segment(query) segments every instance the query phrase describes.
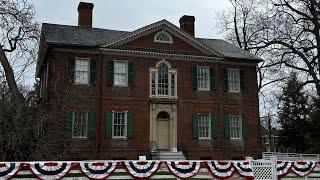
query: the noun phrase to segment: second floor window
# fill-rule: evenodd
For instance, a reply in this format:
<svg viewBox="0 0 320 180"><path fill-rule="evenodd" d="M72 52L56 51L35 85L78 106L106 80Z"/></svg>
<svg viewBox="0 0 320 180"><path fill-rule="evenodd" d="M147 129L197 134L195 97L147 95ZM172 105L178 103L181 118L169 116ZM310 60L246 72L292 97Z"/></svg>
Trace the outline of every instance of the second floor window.
<svg viewBox="0 0 320 180"><path fill-rule="evenodd" d="M115 61L114 64L114 85L127 86L128 84L128 63L125 61Z"/></svg>
<svg viewBox="0 0 320 180"><path fill-rule="evenodd" d="M88 120L88 111L75 111L73 112L72 127L72 137L75 138L86 138L87 136L87 132L88 126L87 128Z"/></svg>
<svg viewBox="0 0 320 180"><path fill-rule="evenodd" d="M75 84L89 84L90 64L90 63L89 59L82 59L78 58L80 59L75 59L75 74L74 78Z"/></svg>
<svg viewBox="0 0 320 180"><path fill-rule="evenodd" d="M197 67L197 82L198 90L210 90L210 80L209 67Z"/></svg>
<svg viewBox="0 0 320 180"><path fill-rule="evenodd" d="M177 95L177 74L176 70L171 68L169 63L168 63L163 60L157 64L156 68L151 68L150 71L150 97L156 97L175 98Z"/></svg>
<svg viewBox="0 0 320 180"><path fill-rule="evenodd" d="M237 69L228 69L228 83L229 91L232 92L240 92L240 71Z"/></svg>

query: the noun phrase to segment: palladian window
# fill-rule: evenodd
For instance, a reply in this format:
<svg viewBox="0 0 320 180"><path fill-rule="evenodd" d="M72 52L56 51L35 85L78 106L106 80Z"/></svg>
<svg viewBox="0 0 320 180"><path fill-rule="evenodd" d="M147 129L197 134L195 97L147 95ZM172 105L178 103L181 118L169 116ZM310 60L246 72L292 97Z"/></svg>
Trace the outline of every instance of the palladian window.
<svg viewBox="0 0 320 180"><path fill-rule="evenodd" d="M177 94L177 73L176 69L172 69L170 65L170 64L163 60L157 64L156 68L150 68L150 97L157 97L172 98L176 98Z"/></svg>

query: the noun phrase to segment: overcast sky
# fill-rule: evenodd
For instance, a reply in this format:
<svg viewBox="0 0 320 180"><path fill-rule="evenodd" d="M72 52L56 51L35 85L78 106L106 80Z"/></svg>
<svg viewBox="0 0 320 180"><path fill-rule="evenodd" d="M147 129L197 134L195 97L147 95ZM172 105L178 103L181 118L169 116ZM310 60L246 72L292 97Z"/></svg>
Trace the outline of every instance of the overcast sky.
<svg viewBox="0 0 320 180"><path fill-rule="evenodd" d="M195 26L195 32L197 37L216 38L223 38L216 23L217 18L216 17L217 12L222 11L230 6L229 0L86 0L82 2L94 2L93 19L93 27L128 31L132 31L157 21L164 19L166 19L179 27L179 18L183 15L192 15L196 17ZM34 0L38 21L41 22L71 25L77 25L77 7L80 1L81 0Z"/></svg>

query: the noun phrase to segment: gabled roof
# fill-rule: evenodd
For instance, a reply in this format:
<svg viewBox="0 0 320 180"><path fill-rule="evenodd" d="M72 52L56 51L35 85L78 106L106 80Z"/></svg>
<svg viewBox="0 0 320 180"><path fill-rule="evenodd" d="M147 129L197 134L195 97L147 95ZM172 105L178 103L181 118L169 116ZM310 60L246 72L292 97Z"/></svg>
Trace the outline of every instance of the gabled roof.
<svg viewBox="0 0 320 180"><path fill-rule="evenodd" d="M162 20L130 32L96 28L53 24L43 23L42 27L40 43L39 58L37 64L36 74L38 75L40 66L42 63L42 59L48 45L65 45L78 46L112 48L131 41L161 29L164 29L180 38L194 47L209 56L232 58L252 61L255 63L262 61L262 59L221 39L214 39L196 38L190 35L166 20Z"/></svg>
<svg viewBox="0 0 320 180"><path fill-rule="evenodd" d="M263 60L259 57L253 54L234 45L224 40L220 39L213 39L197 38L197 40L203 44L207 45L207 47L214 49L222 54L226 57L234 58L238 59L242 59L255 60L261 61Z"/></svg>
<svg viewBox="0 0 320 180"><path fill-rule="evenodd" d="M72 45L83 46L98 46L107 42L115 38L129 33L130 32L105 29L104 29L85 27L73 26L65 25L51 24L43 23L42 26L42 33L43 37L47 43L52 44Z"/></svg>

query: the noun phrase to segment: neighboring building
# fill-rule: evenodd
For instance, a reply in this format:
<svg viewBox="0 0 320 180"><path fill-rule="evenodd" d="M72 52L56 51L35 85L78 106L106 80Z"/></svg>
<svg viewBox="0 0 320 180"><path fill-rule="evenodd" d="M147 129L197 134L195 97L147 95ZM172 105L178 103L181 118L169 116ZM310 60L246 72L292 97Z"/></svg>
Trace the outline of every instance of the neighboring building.
<svg viewBox="0 0 320 180"><path fill-rule="evenodd" d="M256 65L261 59L223 40L217 39L207 39L194 37L194 16L184 16L180 18L180 28L164 19L131 32L92 28L92 15L93 3L80 3L78 7L79 17L79 26L48 24L42 25L39 55L36 76L40 78L41 96L40 107L50 109L55 105L56 97L52 89L74 89L85 94L69 107L65 122L66 138L70 138L73 144L74 154L79 159L136 159L138 155L146 155L150 158L149 153L157 144L158 149L175 152L183 151L187 159L240 159L246 156L252 156L256 158L261 156L259 118L259 105L257 91L257 84Z"/></svg>
<svg viewBox="0 0 320 180"><path fill-rule="evenodd" d="M276 128L272 128L271 130L271 134L270 135L268 129L262 126L260 126L261 130L260 129L261 135L261 142L262 150L266 152L282 152L283 148L280 147L278 143L279 137L279 132Z"/></svg>

